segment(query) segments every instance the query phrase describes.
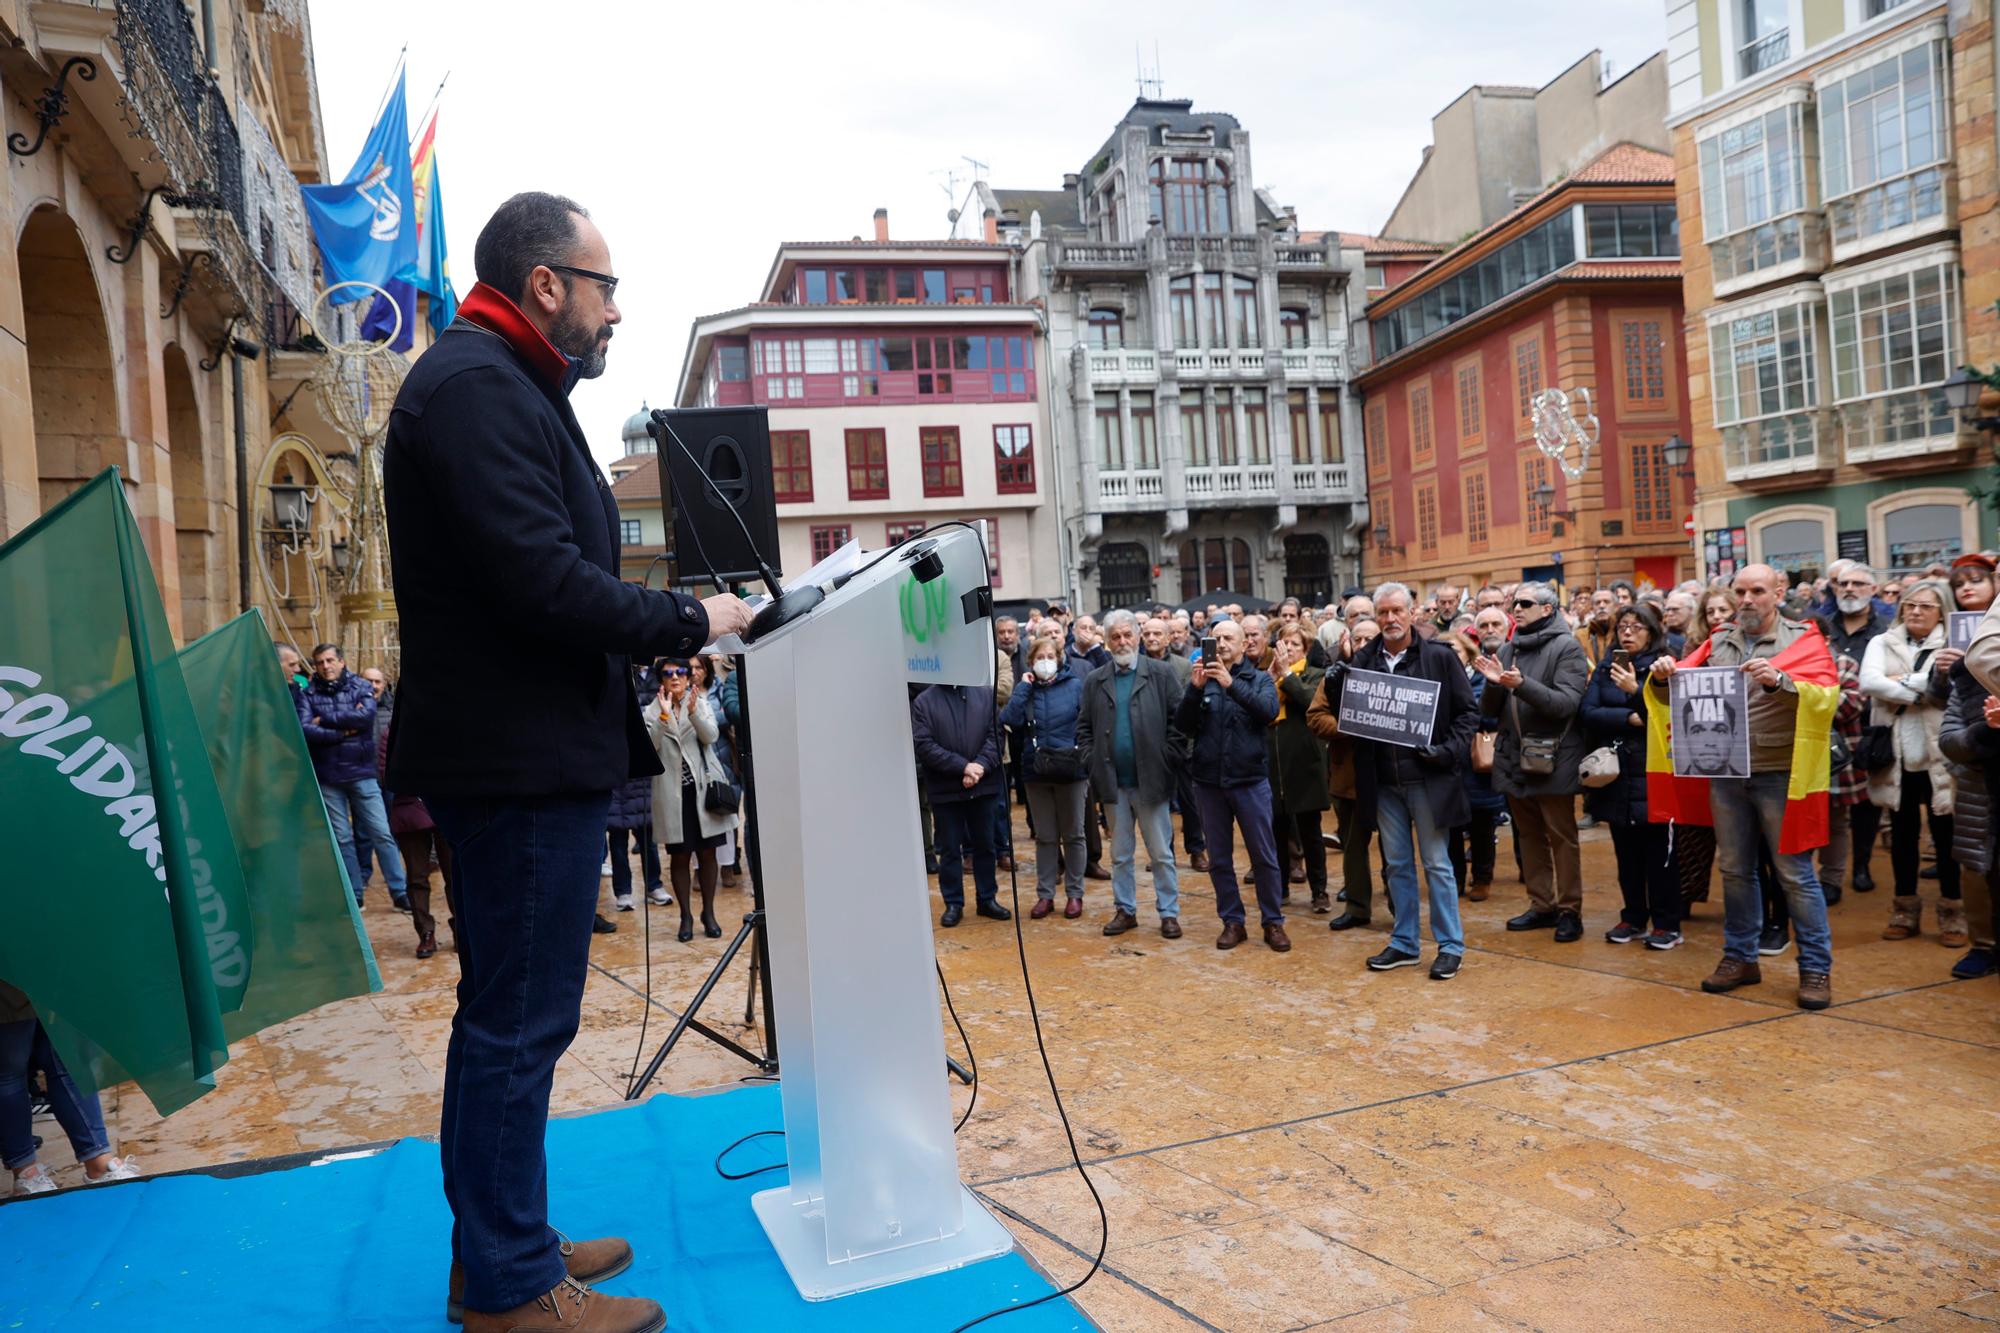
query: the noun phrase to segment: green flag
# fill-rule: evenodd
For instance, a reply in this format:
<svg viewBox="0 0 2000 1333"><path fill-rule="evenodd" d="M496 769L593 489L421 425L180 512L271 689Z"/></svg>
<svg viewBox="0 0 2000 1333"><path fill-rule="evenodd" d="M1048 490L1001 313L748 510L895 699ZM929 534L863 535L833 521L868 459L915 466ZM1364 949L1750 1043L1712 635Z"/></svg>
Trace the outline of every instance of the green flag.
<svg viewBox="0 0 2000 1333"><path fill-rule="evenodd" d="M0 934L0 976L28 992L73 1076L94 1087L132 1077L162 1113L170 1113L212 1088L230 1037L248 1030L243 1021L281 1008L282 979L253 976L263 936L283 933L284 911L255 912L208 743L178 660L146 555L115 469L106 470L0 548L0 823L0 896L10 927ZM275 729L274 745L294 739Z"/></svg>
<svg viewBox="0 0 2000 1333"><path fill-rule="evenodd" d="M188 646L179 657L232 833L237 858L250 891L251 963L239 1007L225 1013L224 1030L232 1041L332 1001L381 989L380 976L343 868L287 681L278 666L262 613L252 609Z"/></svg>

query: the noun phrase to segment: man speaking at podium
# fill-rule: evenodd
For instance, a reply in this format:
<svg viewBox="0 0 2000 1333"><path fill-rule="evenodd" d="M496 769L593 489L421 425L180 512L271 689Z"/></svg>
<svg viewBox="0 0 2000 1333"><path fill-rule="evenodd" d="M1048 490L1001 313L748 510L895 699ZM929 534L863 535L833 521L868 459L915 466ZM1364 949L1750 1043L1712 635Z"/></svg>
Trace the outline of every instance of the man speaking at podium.
<svg viewBox="0 0 2000 1333"><path fill-rule="evenodd" d="M474 256L478 280L452 324L416 362L397 397L384 452L385 495L403 654L400 699L390 738L388 776L393 789L422 797L453 852L461 981L446 1062L440 1135L444 1190L455 1218L447 1313L473 1332L649 1333L666 1325L657 1303L596 1293L588 1286L630 1266L631 1248L618 1238L570 1242L549 1227L543 1141L554 1066L577 1032L611 791L628 779L661 772L633 699L627 654L690 656L717 637L748 628L750 610L734 595L698 600L621 581L617 509L567 397L577 379L599 376L619 313L607 242L577 204L552 194L522 193L503 203L479 235ZM507 645L506 665L489 660L498 643Z"/></svg>

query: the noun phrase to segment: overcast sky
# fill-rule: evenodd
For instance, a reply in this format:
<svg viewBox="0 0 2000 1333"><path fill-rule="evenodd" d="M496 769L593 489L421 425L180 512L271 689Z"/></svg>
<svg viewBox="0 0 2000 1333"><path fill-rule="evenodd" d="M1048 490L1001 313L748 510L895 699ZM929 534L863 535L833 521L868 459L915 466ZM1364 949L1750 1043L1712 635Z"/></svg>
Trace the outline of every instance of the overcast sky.
<svg viewBox="0 0 2000 1333"><path fill-rule="evenodd" d="M606 375L577 389L573 399L600 459L617 456L619 427L642 399L669 404L693 318L754 300L779 242L867 235L875 207L887 206L894 238L944 236L948 171L964 192L974 157L998 187L1056 187L1102 143L1135 96L1135 44L1162 75L1162 94L1234 114L1252 135L1256 183L1297 209L1303 228L1372 231L1381 226L1429 143L1430 118L1473 82L1542 85L1596 46L1621 74L1664 46L1664 0L1540 0L1531 6L1482 0L1323 0L1239 19L1217 4L1095 2L1052 11L1045 7L926 3L696 5L635 0L310 0L330 172L345 173L360 148L401 45L407 44L411 130L448 70L437 143L453 275L461 294L473 285L473 241L492 208L519 189L565 192L590 209L610 241L625 322L613 338Z"/></svg>

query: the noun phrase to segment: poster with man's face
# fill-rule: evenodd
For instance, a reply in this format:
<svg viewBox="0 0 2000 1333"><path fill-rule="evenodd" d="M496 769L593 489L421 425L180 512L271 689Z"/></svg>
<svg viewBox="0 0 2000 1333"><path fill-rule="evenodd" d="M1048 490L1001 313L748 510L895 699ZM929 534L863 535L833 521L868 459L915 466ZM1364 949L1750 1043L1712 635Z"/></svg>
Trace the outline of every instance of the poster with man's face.
<svg viewBox="0 0 2000 1333"><path fill-rule="evenodd" d="M1746 676L1736 667L1678 669L1669 680L1671 750L1675 775L1692 778L1747 777L1750 771Z"/></svg>

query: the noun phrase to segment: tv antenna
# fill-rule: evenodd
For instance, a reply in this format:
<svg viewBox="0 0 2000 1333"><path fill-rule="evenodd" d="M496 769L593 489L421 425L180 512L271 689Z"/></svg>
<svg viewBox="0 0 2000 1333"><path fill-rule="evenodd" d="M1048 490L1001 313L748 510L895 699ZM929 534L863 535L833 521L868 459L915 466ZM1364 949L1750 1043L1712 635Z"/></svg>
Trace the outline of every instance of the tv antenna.
<svg viewBox="0 0 2000 1333"><path fill-rule="evenodd" d="M1140 48L1135 43L1135 60L1136 78L1139 95L1142 100L1156 100L1162 95L1163 83L1160 68L1159 47L1156 39L1155 46L1155 60L1150 72L1144 64Z"/></svg>

